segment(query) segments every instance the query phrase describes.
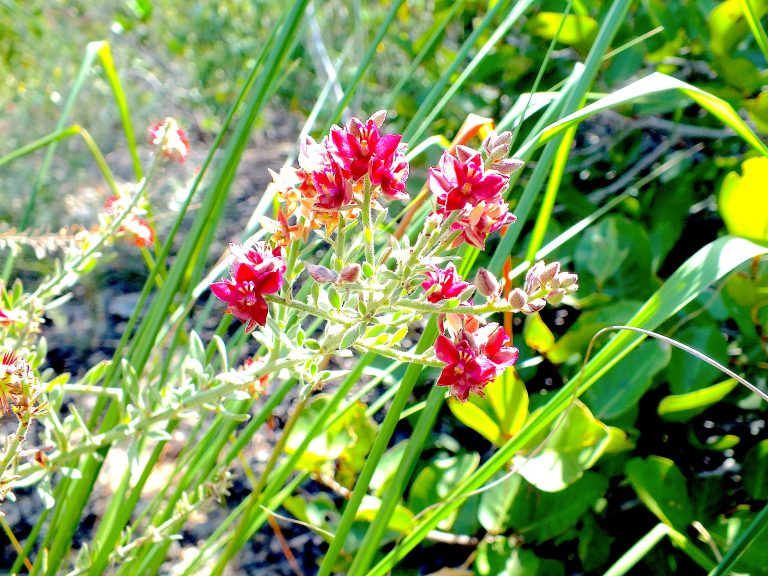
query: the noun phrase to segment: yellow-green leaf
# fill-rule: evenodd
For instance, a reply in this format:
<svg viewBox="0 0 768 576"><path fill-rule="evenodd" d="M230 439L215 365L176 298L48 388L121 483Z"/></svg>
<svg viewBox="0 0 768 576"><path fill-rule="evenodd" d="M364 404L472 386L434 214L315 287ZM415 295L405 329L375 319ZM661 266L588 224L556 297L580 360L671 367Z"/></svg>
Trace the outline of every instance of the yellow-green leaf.
<svg viewBox="0 0 768 576"><path fill-rule="evenodd" d="M555 342L555 337L543 321L538 313L527 316L523 332L524 339L527 345L540 353L545 354L551 349Z"/></svg>
<svg viewBox="0 0 768 576"><path fill-rule="evenodd" d="M768 158L762 157L756 157L745 160L742 165L742 175L732 171L725 178L720 189L719 204L720 212L730 233L760 241L768 240L768 188L766 184L768 180Z"/></svg>
<svg viewBox="0 0 768 576"><path fill-rule="evenodd" d="M567 45L584 45L591 44L595 37L598 29L598 22L589 16L577 15L567 15L558 36L559 41ZM532 34L548 40L553 39L557 33L563 18L563 14L552 12L541 12L530 19L527 25L527 29Z"/></svg>
<svg viewBox="0 0 768 576"><path fill-rule="evenodd" d="M668 396L662 399L658 407L658 414L666 420L671 421L683 422L700 413L713 404L717 403L728 395L737 384L736 379L729 379L722 382L705 388L682 394Z"/></svg>

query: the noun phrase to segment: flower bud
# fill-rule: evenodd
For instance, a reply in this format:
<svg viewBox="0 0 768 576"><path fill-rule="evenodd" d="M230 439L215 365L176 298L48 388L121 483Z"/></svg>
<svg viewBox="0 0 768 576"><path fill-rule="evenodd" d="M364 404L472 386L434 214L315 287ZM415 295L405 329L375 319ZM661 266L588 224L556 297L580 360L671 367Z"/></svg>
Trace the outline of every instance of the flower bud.
<svg viewBox="0 0 768 576"><path fill-rule="evenodd" d="M565 272L561 272L554 279L557 283L558 287L564 288L568 288L576 284L578 280L577 274L573 273Z"/></svg>
<svg viewBox="0 0 768 576"><path fill-rule="evenodd" d="M461 163L465 163L471 158L477 154L475 150L466 146L458 145L456 148L456 156Z"/></svg>
<svg viewBox="0 0 768 576"><path fill-rule="evenodd" d="M359 278L361 271L361 266L355 263L346 266L342 269L337 281L339 283L346 283L355 282Z"/></svg>
<svg viewBox="0 0 768 576"><path fill-rule="evenodd" d="M489 169L493 169L505 175L510 175L521 169L525 164L525 162L521 160L509 158L502 158L491 163L488 167Z"/></svg>
<svg viewBox="0 0 768 576"><path fill-rule="evenodd" d="M475 279L475 285L479 293L488 299L496 299L499 295L501 288L499 282L493 274L488 270L484 268L480 268Z"/></svg>
<svg viewBox="0 0 768 576"><path fill-rule="evenodd" d="M560 263L556 261L542 267L539 275L543 285L553 280L554 277L558 274L560 270Z"/></svg>
<svg viewBox="0 0 768 576"><path fill-rule="evenodd" d="M491 132L483 141L483 147L489 159L493 161L500 160L508 155L512 137L512 133L509 131L505 131L500 134L496 134L495 132Z"/></svg>
<svg viewBox="0 0 768 576"><path fill-rule="evenodd" d="M387 110L379 110L374 112L369 119L369 121L373 121L377 127L381 128L386 118L387 114Z"/></svg>
<svg viewBox="0 0 768 576"><path fill-rule="evenodd" d="M521 310L525 314L532 314L541 310L546 306L546 300L539 298L528 302Z"/></svg>
<svg viewBox="0 0 768 576"><path fill-rule="evenodd" d="M310 276L318 283L333 283L337 281L339 277L336 272L320 265L316 265L309 263L305 263L305 267Z"/></svg>
<svg viewBox="0 0 768 576"><path fill-rule="evenodd" d="M523 289L519 288L515 288L509 293L508 300L511 306L516 309L522 309L526 305L528 297L527 293Z"/></svg>
<svg viewBox="0 0 768 576"><path fill-rule="evenodd" d="M550 304L556 305L560 303L563 299L566 294L566 290L563 288L558 288L553 290L552 290L547 294L546 299Z"/></svg>

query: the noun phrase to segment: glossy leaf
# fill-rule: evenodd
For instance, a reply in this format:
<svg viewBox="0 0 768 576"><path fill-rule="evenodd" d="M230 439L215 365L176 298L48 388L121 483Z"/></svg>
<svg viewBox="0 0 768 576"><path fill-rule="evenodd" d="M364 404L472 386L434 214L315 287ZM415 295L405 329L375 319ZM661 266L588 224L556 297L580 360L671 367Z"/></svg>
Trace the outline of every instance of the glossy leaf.
<svg viewBox="0 0 768 576"><path fill-rule="evenodd" d="M735 172L730 172L724 179L720 190L719 201L719 208L722 216L730 233L761 241L768 240L768 193L766 193L766 182L768 182L768 158L762 157L756 157L745 160L742 165L741 175Z"/></svg>
<svg viewBox="0 0 768 576"><path fill-rule="evenodd" d="M729 379L723 382L702 389L687 393L667 396L660 401L658 408L658 414L666 420L674 422L685 422L704 411L708 407L719 402L729 394L738 384L735 379Z"/></svg>
<svg viewBox="0 0 768 576"><path fill-rule="evenodd" d="M647 508L663 522L676 530L685 532L693 519L693 508L689 495L685 479L678 467L669 459L657 456L652 456L646 459L634 459L627 463L626 468L627 477L631 485Z"/></svg>

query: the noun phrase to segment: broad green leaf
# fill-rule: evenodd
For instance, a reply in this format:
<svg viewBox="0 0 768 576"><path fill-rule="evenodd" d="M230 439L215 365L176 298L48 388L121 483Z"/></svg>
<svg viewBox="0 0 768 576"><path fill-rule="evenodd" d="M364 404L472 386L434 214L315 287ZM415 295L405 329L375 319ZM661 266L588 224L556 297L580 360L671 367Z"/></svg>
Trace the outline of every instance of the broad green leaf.
<svg viewBox="0 0 768 576"><path fill-rule="evenodd" d="M745 457L742 469L742 474L745 488L748 494L753 498L759 500L768 500L768 440L763 440L751 449Z"/></svg>
<svg viewBox="0 0 768 576"><path fill-rule="evenodd" d="M555 337L543 321L538 312L527 316L523 332L523 337L527 345L534 350L545 355L551 349L555 342Z"/></svg>
<svg viewBox="0 0 768 576"><path fill-rule="evenodd" d="M568 45L582 46L591 44L597 32L598 24L594 19L588 16L576 15L565 15L554 12L540 12L532 17L525 27L534 35L551 41L557 35L558 41ZM558 32L563 18L566 18L559 33Z"/></svg>
<svg viewBox="0 0 768 576"><path fill-rule="evenodd" d="M764 133L768 133L768 92L761 92L755 99L747 99L743 101L744 106L747 110L750 117L754 122L758 130Z"/></svg>
<svg viewBox="0 0 768 576"><path fill-rule="evenodd" d="M476 453L469 453L454 457L434 459L416 476L408 496L408 507L415 511L420 511L441 501L449 494L450 490L460 483L476 469L480 462L480 455ZM441 524L440 528L444 530L450 530L456 515L452 516Z"/></svg>
<svg viewBox="0 0 768 576"><path fill-rule="evenodd" d="M710 31L710 47L716 55L727 55L741 42L749 31L749 25L745 18L741 0L726 0L719 4L710 12L708 20ZM764 0L749 0L758 20L763 16L768 8L768 3Z"/></svg>
<svg viewBox="0 0 768 576"><path fill-rule="evenodd" d="M521 488L527 486L520 475L513 475L497 485L489 489L481 494L478 514L478 518L481 524L488 532L496 534L503 533L509 526L509 513L513 503Z"/></svg>
<svg viewBox="0 0 768 576"><path fill-rule="evenodd" d="M584 353L592 337L601 329L614 324L625 324L637 310L641 303L637 301L620 301L599 308L583 312L564 336L560 338L550 351L547 358L552 362L558 364L565 362L573 357L578 357Z"/></svg>
<svg viewBox="0 0 768 576"><path fill-rule="evenodd" d="M597 461L609 444L610 436L607 426L597 420L583 403L577 400L564 417L564 421L558 423L556 428L543 449L527 460L522 456L516 456L514 460L516 466L526 461L520 470L520 475L540 490L551 492L561 491L577 480ZM542 435L527 446L533 451L538 444L546 439L546 435ZM535 417L535 411L531 417Z"/></svg>
<svg viewBox="0 0 768 576"><path fill-rule="evenodd" d="M510 368L485 388L485 398L474 395L464 404L454 399L448 400L448 405L455 417L465 425L481 434L492 443L500 445L510 438L522 427L528 414L528 397L525 385L514 369Z"/></svg>
<svg viewBox="0 0 768 576"><path fill-rule="evenodd" d="M627 411L636 407L640 399L650 387L656 374L666 366L670 359L671 353L670 347L662 342L652 341L644 343L632 354L623 359L618 363L586 392L583 398L596 417L602 420L607 420L618 417Z"/></svg>
<svg viewBox="0 0 768 576"><path fill-rule="evenodd" d="M666 372L671 390L674 394L682 394L704 388L713 383L721 374L718 370L695 357L674 347ZM710 316L705 314L698 317L695 321L691 322L675 334L675 339L696 349L724 365L728 363L727 343L717 324Z"/></svg>
<svg viewBox="0 0 768 576"><path fill-rule="evenodd" d="M403 506L397 506L394 512L389 519L388 528L391 530L402 533L407 533L413 528L414 520L414 516L412 512ZM357 511L356 519L370 522L373 520L381 505L381 499L369 495L364 497Z"/></svg>
<svg viewBox="0 0 768 576"><path fill-rule="evenodd" d="M604 493L608 486L608 480L601 475L593 472L586 472L582 478L565 489L554 493L525 489L520 490L521 497L514 499L508 518L509 525L528 542L534 543L547 541L571 529Z"/></svg>
<svg viewBox="0 0 768 576"><path fill-rule="evenodd" d="M667 396L660 401L658 408L658 413L664 420L675 422L685 422L704 411L708 407L722 400L738 385L735 379L729 379L725 381L706 388L683 394Z"/></svg>
<svg viewBox="0 0 768 576"><path fill-rule="evenodd" d="M609 216L596 225L591 227L582 235L575 250L574 259L581 289L589 293L595 290L619 298L627 298L640 297L648 293L651 286L652 245L647 233L641 226L621 216Z"/></svg>
<svg viewBox="0 0 768 576"><path fill-rule="evenodd" d="M689 496L685 478L677 466L669 459L657 456L651 456L646 459L634 458L626 464L626 474L631 485L647 508L663 522L673 528L684 533L693 519L693 507Z"/></svg>
<svg viewBox="0 0 768 576"><path fill-rule="evenodd" d="M768 158L762 157L756 157L745 160L742 165L742 175L731 171L724 179L720 190L719 201L719 208L722 216L730 233L759 241L768 241L768 196L766 185L768 181Z"/></svg>
<svg viewBox="0 0 768 576"><path fill-rule="evenodd" d="M581 561L583 569L588 572L595 572L608 560L610 553L610 547L614 539L610 532L601 526L595 518L593 514L586 514L583 519L578 541L578 556Z"/></svg>
<svg viewBox="0 0 768 576"><path fill-rule="evenodd" d="M490 542L484 542L477 548L477 557L474 563L474 575L479 576L564 576L564 570L561 562L537 557L533 551L524 548L520 548L518 543L513 539ZM444 576L453 576L451 573Z"/></svg>

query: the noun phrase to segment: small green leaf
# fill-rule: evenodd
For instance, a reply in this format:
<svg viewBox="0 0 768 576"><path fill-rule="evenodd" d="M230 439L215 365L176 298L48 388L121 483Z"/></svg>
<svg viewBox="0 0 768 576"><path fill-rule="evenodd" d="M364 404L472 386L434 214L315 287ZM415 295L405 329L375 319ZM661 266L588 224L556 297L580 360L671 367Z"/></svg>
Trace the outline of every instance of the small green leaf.
<svg viewBox="0 0 768 576"><path fill-rule="evenodd" d="M557 33L558 41L564 44L581 46L591 44L595 37L598 29L598 23L592 17L572 14L565 15L554 12L540 12L530 19L526 27L531 34L551 41ZM563 17L565 21L560 28Z"/></svg>
<svg viewBox="0 0 768 576"><path fill-rule="evenodd" d="M706 388L683 394L667 396L660 401L658 408L658 414L667 421L678 422L685 422L704 411L708 407L720 401L728 395L738 383L735 379L730 379Z"/></svg>
<svg viewBox="0 0 768 576"><path fill-rule="evenodd" d="M538 352L545 355L551 349L555 342L555 338L553 334L543 321L538 312L527 316L523 331L523 335L525 342L529 347Z"/></svg>
<svg viewBox="0 0 768 576"><path fill-rule="evenodd" d="M530 550L521 548L512 539L489 542L484 542L478 547L477 556L474 565L475 575L480 576L537 576L541 574L541 560Z"/></svg>
<svg viewBox="0 0 768 576"><path fill-rule="evenodd" d="M414 514L405 507L398 505L395 509L389 520L388 529L404 534L410 533L414 525ZM381 507L381 500L375 496L365 495L357 511L355 518L361 520L371 523Z"/></svg>

